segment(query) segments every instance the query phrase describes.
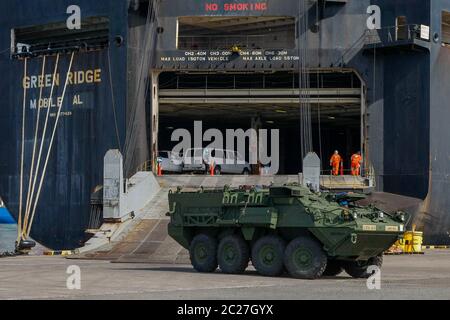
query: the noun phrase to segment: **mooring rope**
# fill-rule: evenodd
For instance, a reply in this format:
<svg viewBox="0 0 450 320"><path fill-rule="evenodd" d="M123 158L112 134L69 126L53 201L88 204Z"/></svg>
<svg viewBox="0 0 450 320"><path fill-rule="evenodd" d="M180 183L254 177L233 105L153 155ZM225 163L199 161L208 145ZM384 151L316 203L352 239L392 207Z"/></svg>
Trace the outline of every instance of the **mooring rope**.
<svg viewBox="0 0 450 320"><path fill-rule="evenodd" d="M66 90L69 80L69 74L71 71L74 58L75 52L72 52L69 67L67 72L63 91L60 103L57 102L57 107L58 111L56 117L56 118L48 148L47 153L39 183L38 189L34 203L28 228L26 234L27 237L29 237L35 214L36 209L40 196L43 183L46 173L46 171L53 144L62 108L64 103Z"/></svg>
<svg viewBox="0 0 450 320"><path fill-rule="evenodd" d="M50 112L50 105L47 110L41 141L39 149L35 171L33 175L33 182L31 188L29 207L27 221L27 229L24 229L24 235L26 235L26 231L28 228L28 224L29 216L34 195L37 178L41 160L42 154L48 123ZM52 85L48 101L52 101L53 94L56 82L56 76L58 69L60 54L58 53L56 58L54 71L53 76Z"/></svg>
<svg viewBox="0 0 450 320"><path fill-rule="evenodd" d="M24 161L25 139L25 122L26 104L26 100L27 90L26 86L22 86L24 87L23 96L22 119L21 154L20 175L19 198L18 226L17 242L20 242L22 235L22 215L23 185L23 181ZM27 70L28 58L25 58L24 63L24 80L27 75Z"/></svg>
<svg viewBox="0 0 450 320"><path fill-rule="evenodd" d="M43 86L40 86L39 94L39 98L37 104L37 114L34 139L33 147L32 158L29 177L26 206L25 209L24 230L26 230L28 222L30 208L31 188L32 184L32 180L34 173L34 168L36 152L37 142L37 138L39 130L40 116L40 102L42 98ZM46 57L44 54L43 59L41 77L43 80L45 73Z"/></svg>

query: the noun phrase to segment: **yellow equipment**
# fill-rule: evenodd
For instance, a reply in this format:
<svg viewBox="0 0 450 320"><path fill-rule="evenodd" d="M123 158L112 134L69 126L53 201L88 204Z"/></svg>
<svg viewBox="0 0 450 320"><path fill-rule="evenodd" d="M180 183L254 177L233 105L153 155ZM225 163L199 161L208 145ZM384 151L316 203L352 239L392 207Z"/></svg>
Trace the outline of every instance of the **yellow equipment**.
<svg viewBox="0 0 450 320"><path fill-rule="evenodd" d="M395 243L393 247L400 250L403 253L422 253L423 233L424 232L415 231L415 226L413 226L413 230L411 231L405 231L403 239L399 240Z"/></svg>

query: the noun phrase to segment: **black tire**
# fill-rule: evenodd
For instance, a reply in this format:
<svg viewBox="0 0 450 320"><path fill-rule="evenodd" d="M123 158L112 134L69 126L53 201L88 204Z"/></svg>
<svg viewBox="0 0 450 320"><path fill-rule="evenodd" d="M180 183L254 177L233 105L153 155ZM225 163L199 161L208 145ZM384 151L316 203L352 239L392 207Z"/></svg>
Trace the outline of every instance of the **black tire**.
<svg viewBox="0 0 450 320"><path fill-rule="evenodd" d="M189 250L191 263L195 270L206 273L214 272L217 268L218 265L217 260L217 240L209 235L204 234L200 234L195 236L190 245L190 249Z"/></svg>
<svg viewBox="0 0 450 320"><path fill-rule="evenodd" d="M217 260L220 268L222 272L229 274L240 274L244 272L247 267L249 263L250 253L249 247L245 240L241 236L235 235L227 235L220 241L217 253Z"/></svg>
<svg viewBox="0 0 450 320"><path fill-rule="evenodd" d="M256 241L252 248L252 263L258 273L264 276L278 276L282 274L284 270L284 263L283 259L286 246L286 244L284 240L277 236L265 236Z"/></svg>
<svg viewBox="0 0 450 320"><path fill-rule="evenodd" d="M221 167L219 166L215 166L214 169L214 175L221 175Z"/></svg>
<svg viewBox="0 0 450 320"><path fill-rule="evenodd" d="M367 261L357 261L345 262L344 264L344 268L347 274L348 273L351 277L356 278L366 278L370 277L373 273L369 273L367 269L368 269L368 267L373 265L381 269L383 261L383 257L384 256L380 255L375 257L371 258Z"/></svg>
<svg viewBox="0 0 450 320"><path fill-rule="evenodd" d="M333 277L338 275L342 273L344 270L342 264L342 262L337 260L329 260L328 259L326 268L323 274L323 276Z"/></svg>
<svg viewBox="0 0 450 320"><path fill-rule="evenodd" d="M288 272L292 277L302 279L315 279L321 277L326 268L327 262L327 257L320 244L312 238L302 236L291 241L286 248L284 256L284 263Z"/></svg>

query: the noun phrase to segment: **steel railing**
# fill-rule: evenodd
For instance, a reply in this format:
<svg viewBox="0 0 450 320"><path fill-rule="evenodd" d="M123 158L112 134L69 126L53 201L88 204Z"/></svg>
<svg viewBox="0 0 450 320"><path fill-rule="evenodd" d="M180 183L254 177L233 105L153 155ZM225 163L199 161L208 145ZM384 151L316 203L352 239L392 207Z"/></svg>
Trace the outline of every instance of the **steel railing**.
<svg viewBox="0 0 450 320"><path fill-rule="evenodd" d="M365 39L365 44L367 45L383 43L386 44L403 41L419 40L423 40L427 41L430 39L423 39L421 36L421 25L415 24L404 25L392 26L379 29L370 30L366 30Z"/></svg>
<svg viewBox="0 0 450 320"><path fill-rule="evenodd" d="M231 35L227 36L223 35L216 35L212 36L178 36L178 48L186 50L229 50L236 45L240 50L245 49L264 49L267 45L269 43L267 35Z"/></svg>
<svg viewBox="0 0 450 320"><path fill-rule="evenodd" d="M369 30L365 30L361 36L343 53L339 60L334 63L335 65L339 64L345 65L366 45L387 44L403 41L419 40L430 41L421 37L421 30L422 26L417 24L410 24L408 25L391 26L379 29Z"/></svg>

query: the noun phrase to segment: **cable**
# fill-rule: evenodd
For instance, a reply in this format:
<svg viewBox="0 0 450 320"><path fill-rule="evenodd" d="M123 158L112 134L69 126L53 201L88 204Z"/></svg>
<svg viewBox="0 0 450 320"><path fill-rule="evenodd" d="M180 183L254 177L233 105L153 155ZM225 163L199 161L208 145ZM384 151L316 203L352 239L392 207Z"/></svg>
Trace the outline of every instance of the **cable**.
<svg viewBox="0 0 450 320"><path fill-rule="evenodd" d="M49 106L48 106L45 120L43 130L41 141L38 154L37 163L35 169L32 187L31 186L30 203L30 209L33 202L34 193L41 161L44 142L50 113L50 106L52 99L54 89L56 80L56 76L58 69L60 54L57 54L54 71L53 74L52 85L49 98ZM28 227L28 221L27 223L27 229Z"/></svg>
<svg viewBox="0 0 450 320"><path fill-rule="evenodd" d="M23 183L24 160L25 138L25 123L26 101L27 89L24 85L23 97L22 118L22 125L21 148L21 154L20 175L19 198L18 226L18 230L17 243L19 243L22 238L22 217ZM27 70L28 58L25 58L24 63L24 77L28 76L27 75Z"/></svg>
<svg viewBox="0 0 450 320"><path fill-rule="evenodd" d="M37 193L36 195L36 199L34 204L32 213L29 226L27 232L27 237L29 236L33 222L36 208L38 203L41 191L42 185L44 180L49 159L52 149L54 139L59 121L61 110L63 106L67 87L69 80L69 75L71 71L75 53L76 52L72 52L69 67L67 73L64 87L59 107L57 103L58 110L54 126L49 144L49 146L46 157Z"/></svg>
<svg viewBox="0 0 450 320"><path fill-rule="evenodd" d="M308 7L307 2L303 0L299 0L298 13L298 49L299 61L298 65L299 89L299 110L301 159L303 160L307 153L311 152L313 148L312 143L311 109L311 103L310 98L311 94L310 87L310 77L308 71L308 63L309 59L308 48L308 34L309 26Z"/></svg>
<svg viewBox="0 0 450 320"><path fill-rule="evenodd" d="M141 121L135 120L140 116L145 115L145 105L148 95L148 84L149 82L148 71L151 67L156 46L155 42L157 38L156 27L158 22L159 10L159 0L155 0L149 3L146 22L146 26L144 31L144 35L142 40L144 53L140 62L138 69L140 72L138 76L133 101L130 106L129 117L127 124L127 131L124 148L125 154L125 171L127 176L134 171L133 163L142 160L137 158L138 156L137 151L141 150L137 147L138 138L146 134L146 132L142 133L142 130L146 130L145 125L142 125ZM158 118L154 122L152 118L153 128L157 125ZM157 149L157 147L152 146L152 149Z"/></svg>
<svg viewBox="0 0 450 320"><path fill-rule="evenodd" d="M374 67L373 74L373 101L372 103L374 104L376 100L376 46L374 46L374 56L373 63Z"/></svg>
<svg viewBox="0 0 450 320"><path fill-rule="evenodd" d="M28 222L30 207L31 203L30 202L31 190L32 182L32 178L34 174L34 168L37 142L37 138L39 130L40 116L40 102L42 98L43 86L41 86L39 92L39 98L37 104L37 115L36 122L34 139L32 156L32 160L31 164L29 177L27 197L25 214L24 225L24 230L26 230ZM43 79L45 74L46 56L43 56L42 68L41 77Z"/></svg>
<svg viewBox="0 0 450 320"><path fill-rule="evenodd" d="M321 105L319 101L318 104L318 125L319 143L319 153L321 161L321 165L322 163L323 158L322 149L322 142L321 123ZM319 83L320 85L323 90L323 77L320 77L318 71L317 76L317 86L319 89Z"/></svg>
<svg viewBox="0 0 450 320"><path fill-rule="evenodd" d="M3 49L5 50L0 50L0 54L3 54L11 50L11 48L7 47L9 48Z"/></svg>
<svg viewBox="0 0 450 320"><path fill-rule="evenodd" d="M110 48L109 46L107 51L108 59L108 67L110 84L111 96L113 113L115 126L116 135L118 147L121 153L123 152L121 145L119 131L117 118L116 109L115 96L113 82L112 76L111 61L110 52Z"/></svg>
<svg viewBox="0 0 450 320"><path fill-rule="evenodd" d="M135 120L137 113L137 108L139 105L138 99L140 94L142 79L144 76L142 72L146 57L149 57L145 52L147 47L148 37L147 32L148 34L152 14L153 6L153 2L151 2L148 7L146 21L146 27L144 33L143 41L144 53L142 56L138 70L140 70L139 76L136 87L133 100L131 107L129 120L127 124L127 132L124 150L125 150L125 171L127 174L130 169L130 165L129 165L132 160L132 156L129 151L131 146L134 146L135 142L134 138L135 134Z"/></svg>

